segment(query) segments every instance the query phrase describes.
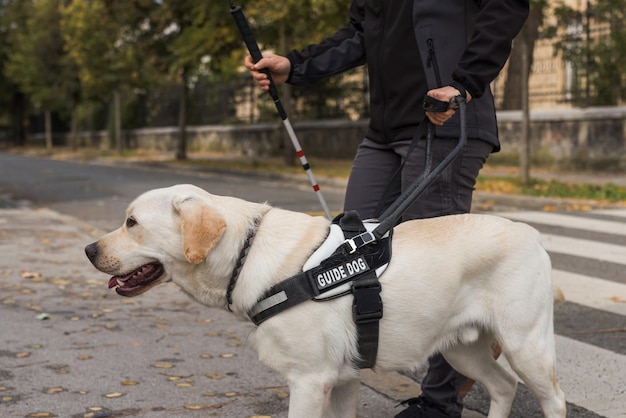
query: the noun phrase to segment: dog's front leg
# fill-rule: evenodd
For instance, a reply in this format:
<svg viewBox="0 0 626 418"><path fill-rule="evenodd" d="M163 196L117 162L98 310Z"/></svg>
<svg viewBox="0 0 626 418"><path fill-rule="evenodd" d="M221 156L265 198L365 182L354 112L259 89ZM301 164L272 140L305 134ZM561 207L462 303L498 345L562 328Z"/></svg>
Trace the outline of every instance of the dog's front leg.
<svg viewBox="0 0 626 418"><path fill-rule="evenodd" d="M301 376L295 379L292 379L289 385L290 391L289 411L288 418L330 418L327 412L333 387L333 384L324 379L319 378L319 376L314 377L308 376Z"/></svg>
<svg viewBox="0 0 626 418"><path fill-rule="evenodd" d="M328 409L328 416L335 418L357 418L357 413L358 397L360 385L360 378L357 377L341 384L336 385L331 392L330 403Z"/></svg>

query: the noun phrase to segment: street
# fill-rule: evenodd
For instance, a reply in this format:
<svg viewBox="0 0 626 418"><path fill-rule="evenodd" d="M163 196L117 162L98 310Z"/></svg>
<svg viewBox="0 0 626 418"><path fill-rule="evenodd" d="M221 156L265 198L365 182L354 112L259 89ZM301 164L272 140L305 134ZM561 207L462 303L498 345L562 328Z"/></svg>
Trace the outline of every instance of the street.
<svg viewBox="0 0 626 418"><path fill-rule="evenodd" d="M0 396L0 417L174 417L178 416L251 417L287 417L288 391L284 381L260 364L245 341L253 325L237 321L230 313L200 306L169 283L136 298L124 299L106 289L107 276L94 270L84 256L83 247L103 232L121 225L126 205L137 195L149 189L179 183L193 183L213 193L267 202L287 209L321 213L318 200L305 180L174 169L163 166L112 166L24 157L0 153ZM542 232L544 244L552 257L554 282L565 294L566 302L555 305L559 381L568 402L568 417L626 417L626 209L603 209L573 212L543 212L520 207L496 213L532 225ZM415 390L416 383L397 383L390 374L389 379L365 379L359 403L359 418L391 417L400 411L395 405ZM520 384L511 417L532 418L541 416L536 399ZM477 383L466 399L466 408L483 417L488 410L488 397ZM337 184L327 188L320 178L320 185L332 211L340 211L343 191Z"/></svg>

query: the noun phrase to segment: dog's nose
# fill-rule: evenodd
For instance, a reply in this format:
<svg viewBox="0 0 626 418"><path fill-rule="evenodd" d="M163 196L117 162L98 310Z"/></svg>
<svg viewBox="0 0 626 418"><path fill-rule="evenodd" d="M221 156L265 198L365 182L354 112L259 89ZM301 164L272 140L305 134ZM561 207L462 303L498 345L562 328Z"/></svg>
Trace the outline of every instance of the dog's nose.
<svg viewBox="0 0 626 418"><path fill-rule="evenodd" d="M98 253L98 249L97 242L95 242L90 244L85 247L85 253L88 259L89 259L93 264Z"/></svg>

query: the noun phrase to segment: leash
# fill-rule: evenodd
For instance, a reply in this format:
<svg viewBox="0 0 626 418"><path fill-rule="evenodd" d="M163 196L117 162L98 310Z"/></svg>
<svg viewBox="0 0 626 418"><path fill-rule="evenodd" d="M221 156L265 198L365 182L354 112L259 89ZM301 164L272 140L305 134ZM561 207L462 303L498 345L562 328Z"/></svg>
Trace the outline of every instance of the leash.
<svg viewBox="0 0 626 418"><path fill-rule="evenodd" d="M272 98L286 130L302 166L308 177L314 191L318 198L327 218L332 221L332 216L318 184L312 172L311 168L301 147L291 123L288 118L287 114L280 100L276 86L271 77L269 70L265 69L259 71L266 74L270 83L269 93ZM230 11L241 34L247 48L255 63L262 59L262 54L246 18L240 6L235 6L232 0L229 0Z"/></svg>

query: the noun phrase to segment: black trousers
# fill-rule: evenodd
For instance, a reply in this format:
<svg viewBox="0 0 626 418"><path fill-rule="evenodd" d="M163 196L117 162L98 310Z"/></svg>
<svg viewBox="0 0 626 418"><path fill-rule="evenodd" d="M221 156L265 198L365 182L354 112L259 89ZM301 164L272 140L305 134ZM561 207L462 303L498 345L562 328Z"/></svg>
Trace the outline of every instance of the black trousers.
<svg viewBox="0 0 626 418"><path fill-rule="evenodd" d="M347 187L344 205L344 210L357 210L363 219L374 218L380 215L377 211L383 210L395 200L424 170L425 160L425 140L421 140L412 152L401 173L390 183L390 179L405 159L412 140L383 144L364 139L357 150ZM493 145L478 139L469 139L462 153L418 199L403 215L403 220L433 217L470 212L473 192L478 174L493 149ZM438 353L429 360L429 369L422 382L421 388L424 395L439 404L445 405L447 410L460 413L462 402L457 394L468 379L454 370ZM451 152L457 144L458 139L434 138L432 142L432 159L433 168Z"/></svg>

